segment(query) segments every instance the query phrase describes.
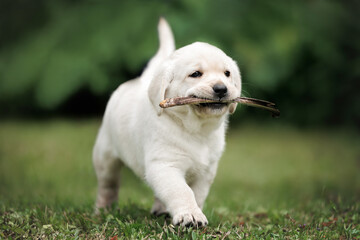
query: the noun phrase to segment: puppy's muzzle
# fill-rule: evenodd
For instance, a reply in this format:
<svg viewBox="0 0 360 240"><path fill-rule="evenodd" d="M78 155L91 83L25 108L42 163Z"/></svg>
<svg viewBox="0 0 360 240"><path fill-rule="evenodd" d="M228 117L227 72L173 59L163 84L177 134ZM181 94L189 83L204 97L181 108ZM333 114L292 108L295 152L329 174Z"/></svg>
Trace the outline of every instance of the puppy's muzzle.
<svg viewBox="0 0 360 240"><path fill-rule="evenodd" d="M216 83L213 87L214 94L215 98L216 98L216 97L220 99L226 96L227 94L228 89L227 88L223 83Z"/></svg>

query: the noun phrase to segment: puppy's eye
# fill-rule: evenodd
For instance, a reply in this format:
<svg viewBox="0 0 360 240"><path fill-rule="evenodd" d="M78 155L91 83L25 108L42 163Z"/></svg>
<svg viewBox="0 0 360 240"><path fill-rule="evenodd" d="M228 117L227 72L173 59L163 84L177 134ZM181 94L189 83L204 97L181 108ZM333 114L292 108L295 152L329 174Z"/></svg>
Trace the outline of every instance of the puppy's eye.
<svg viewBox="0 0 360 240"><path fill-rule="evenodd" d="M200 71L196 71L190 75L189 76L189 77L196 78L203 76L202 75L202 73Z"/></svg>
<svg viewBox="0 0 360 240"><path fill-rule="evenodd" d="M229 77L230 76L230 72L229 71L225 71L224 73L226 77Z"/></svg>

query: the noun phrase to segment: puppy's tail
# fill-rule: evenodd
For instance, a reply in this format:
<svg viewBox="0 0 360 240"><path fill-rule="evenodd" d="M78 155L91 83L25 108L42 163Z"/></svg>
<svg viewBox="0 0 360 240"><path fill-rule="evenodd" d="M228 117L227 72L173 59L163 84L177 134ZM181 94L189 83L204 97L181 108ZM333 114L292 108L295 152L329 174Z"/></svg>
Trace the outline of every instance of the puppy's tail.
<svg viewBox="0 0 360 240"><path fill-rule="evenodd" d="M161 17L159 21L158 28L158 32L160 45L157 53L155 57L159 56L160 57L164 58L170 55L175 49L175 43L172 31L169 25L166 20L162 17Z"/></svg>
<svg viewBox="0 0 360 240"><path fill-rule="evenodd" d="M156 68L167 57L175 50L175 42L171 28L165 18L161 17L158 24L159 49L158 50L156 54L150 61L146 69L143 74L142 78L145 82L148 76L152 76Z"/></svg>

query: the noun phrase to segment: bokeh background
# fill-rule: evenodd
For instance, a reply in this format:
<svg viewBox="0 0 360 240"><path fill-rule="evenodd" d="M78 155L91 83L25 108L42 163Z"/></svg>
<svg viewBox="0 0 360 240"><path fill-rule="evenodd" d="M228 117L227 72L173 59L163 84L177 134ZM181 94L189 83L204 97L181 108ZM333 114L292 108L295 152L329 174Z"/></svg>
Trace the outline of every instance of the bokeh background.
<svg viewBox="0 0 360 240"><path fill-rule="evenodd" d="M101 116L111 93L119 84L140 74L151 56L156 52L158 45L156 27L159 16L165 16L172 26L178 47L197 41L206 41L222 49L239 63L243 79L243 96L265 99L276 102L283 114L278 121L304 127L334 126L360 127L360 26L359 1L261 1L257 0L193 1L105 1L52 1L2 0L0 6L0 116L7 117L81 116ZM232 119L232 124L246 119L269 121L260 111L242 107Z"/></svg>

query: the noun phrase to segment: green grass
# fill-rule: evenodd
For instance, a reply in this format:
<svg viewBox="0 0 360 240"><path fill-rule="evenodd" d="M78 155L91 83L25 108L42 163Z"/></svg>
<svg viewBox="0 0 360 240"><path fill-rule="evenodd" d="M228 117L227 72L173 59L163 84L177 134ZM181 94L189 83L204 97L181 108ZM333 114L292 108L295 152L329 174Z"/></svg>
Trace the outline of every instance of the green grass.
<svg viewBox="0 0 360 240"><path fill-rule="evenodd" d="M202 229L186 229L172 226L170 220L163 217L157 218L148 214L153 200L151 190L126 168L124 172L119 202L110 212L97 216L92 215L96 191L96 181L91 161L91 151L100 122L96 120L81 121L67 120L53 120L49 121L0 121L0 239L13 239L46 238L55 239L169 239L237 239L241 238L264 239L360 239L360 139L356 132L341 130L305 130L284 126L262 126L258 124L245 124L229 130L226 150L220 163L218 173L206 203L204 211L209 221L209 226Z"/></svg>

